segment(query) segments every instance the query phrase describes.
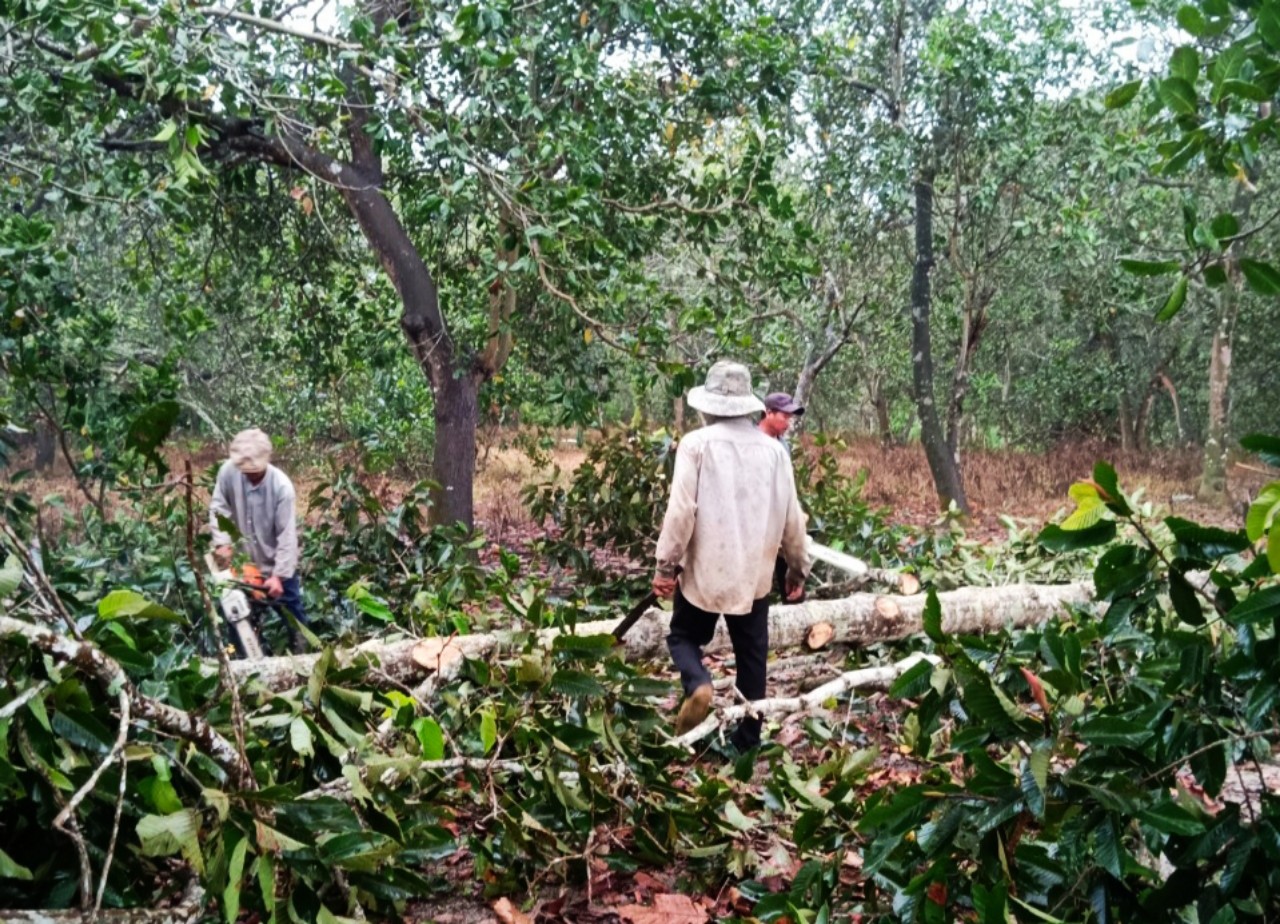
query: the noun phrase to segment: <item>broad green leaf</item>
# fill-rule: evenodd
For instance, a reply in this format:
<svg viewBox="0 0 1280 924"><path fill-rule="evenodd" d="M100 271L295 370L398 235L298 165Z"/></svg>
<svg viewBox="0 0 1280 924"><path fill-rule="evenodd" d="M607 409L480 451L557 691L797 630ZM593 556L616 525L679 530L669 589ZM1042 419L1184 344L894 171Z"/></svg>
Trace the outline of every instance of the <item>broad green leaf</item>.
<svg viewBox="0 0 1280 924"><path fill-rule="evenodd" d="M23 570L21 564L15 555L10 555L5 558L4 564L0 571L0 605L4 599L14 593L21 584L23 577Z"/></svg>
<svg viewBox="0 0 1280 924"><path fill-rule="evenodd" d="M0 880L4 878L31 881L33 877L30 870L15 861L6 853L0 849Z"/></svg>
<svg viewBox="0 0 1280 924"><path fill-rule="evenodd" d="M1165 79L1158 84L1157 91L1160 98L1167 108L1179 115L1194 115L1198 109L1198 98L1193 85L1187 80L1181 77L1176 76Z"/></svg>
<svg viewBox="0 0 1280 924"><path fill-rule="evenodd" d="M889 696L896 698L914 698L919 696L930 689L934 666L931 662L922 659L914 664L896 678L889 690Z"/></svg>
<svg viewBox="0 0 1280 924"><path fill-rule="evenodd" d="M493 748L497 741L496 719L492 711L487 709L480 712L480 729L482 752L487 755Z"/></svg>
<svg viewBox="0 0 1280 924"><path fill-rule="evenodd" d="M443 759L445 755L445 746L443 734L441 727L437 721L429 716L416 719L413 726L419 742L423 759L429 761L437 761Z"/></svg>
<svg viewBox="0 0 1280 924"><path fill-rule="evenodd" d="M1021 781L1021 789L1030 811L1038 818L1044 818L1045 812L1050 751L1043 747L1037 747L1027 758Z"/></svg>
<svg viewBox="0 0 1280 924"><path fill-rule="evenodd" d="M1178 24L1188 33L1194 37L1198 38L1204 35L1206 28L1204 16L1198 7L1191 5L1184 5L1178 9L1176 16Z"/></svg>
<svg viewBox="0 0 1280 924"><path fill-rule="evenodd" d="M1118 477L1113 466L1107 462L1100 460L1094 463L1092 475L1099 495L1112 511L1121 516L1128 516L1132 512L1118 484Z"/></svg>
<svg viewBox="0 0 1280 924"><path fill-rule="evenodd" d="M560 669L553 674L547 688L552 692L575 697L595 697L602 696L605 692L604 688L594 676L583 671L572 669Z"/></svg>
<svg viewBox="0 0 1280 924"><path fill-rule="evenodd" d="M1266 102L1270 100L1272 95L1266 88L1251 81L1236 79L1231 79L1222 82L1220 86L1220 96L1232 95L1255 102Z"/></svg>
<svg viewBox="0 0 1280 924"><path fill-rule="evenodd" d="M1188 625L1199 626L1205 624L1205 619L1199 597L1182 573L1172 569L1169 576L1170 580L1169 592L1171 601L1179 618Z"/></svg>
<svg viewBox="0 0 1280 924"><path fill-rule="evenodd" d="M290 740L293 751L301 757L315 757L312 732L308 723L302 716L296 716L290 724Z"/></svg>
<svg viewBox="0 0 1280 924"><path fill-rule="evenodd" d="M169 119L164 123L159 131L150 140L163 143L167 141L175 135L177 130L177 126L175 120Z"/></svg>
<svg viewBox="0 0 1280 924"><path fill-rule="evenodd" d="M1154 276L1170 274L1181 269L1181 262L1168 260L1160 261L1145 260L1129 257L1123 257L1118 260L1122 268L1128 273L1138 276Z"/></svg>
<svg viewBox="0 0 1280 924"><path fill-rule="evenodd" d="M180 812L167 815L145 815L137 821L136 831L140 841L142 855L150 857L172 855L182 850L185 855L193 846L198 854L198 836L200 828L200 816L196 810L186 809Z"/></svg>
<svg viewBox="0 0 1280 924"><path fill-rule="evenodd" d="M1200 65L1200 59L1198 53L1189 46L1180 46L1172 53L1169 65L1169 73L1175 77L1180 78L1190 87L1194 87L1196 81L1199 75Z"/></svg>
<svg viewBox="0 0 1280 924"><path fill-rule="evenodd" d="M1271 529L1280 511L1280 482L1272 482L1264 487L1251 504L1246 515L1245 533L1250 543L1257 542Z"/></svg>
<svg viewBox="0 0 1280 924"><path fill-rule="evenodd" d="M1037 536L1037 543L1053 552L1063 552L1080 550L1104 544L1115 538L1117 528L1114 520L1101 520L1088 529L1074 530L1067 530L1055 524L1048 524Z"/></svg>
<svg viewBox="0 0 1280 924"><path fill-rule="evenodd" d="M1117 717L1102 716L1092 719L1075 727L1082 740L1089 744L1102 747L1138 747L1150 740L1154 732L1133 721Z"/></svg>
<svg viewBox="0 0 1280 924"><path fill-rule="evenodd" d="M1140 813L1139 819L1162 833L1188 836L1193 836L1203 833L1205 829L1205 823L1180 806L1170 800L1156 805L1149 809Z"/></svg>
<svg viewBox="0 0 1280 924"><path fill-rule="evenodd" d="M158 452L159 448L168 437L180 414L181 408L177 401L167 400L149 406L134 418L130 425L125 438L125 447L136 451L155 464L163 473L167 468Z"/></svg>
<svg viewBox="0 0 1280 924"><path fill-rule="evenodd" d="M1240 268L1243 273L1250 288L1261 294L1268 295L1280 294L1280 271L1268 263L1245 258L1241 258L1239 262Z"/></svg>
<svg viewBox="0 0 1280 924"><path fill-rule="evenodd" d="M1155 317L1156 322L1166 322L1172 319L1182 308L1186 299L1188 288L1188 279L1185 275L1180 277Z"/></svg>
<svg viewBox="0 0 1280 924"><path fill-rule="evenodd" d="M1081 492L1077 499L1077 507L1061 524L1062 529L1069 532L1089 529L1099 522L1107 511L1104 502L1100 499L1095 490L1090 493ZM1073 485L1073 494L1076 493Z"/></svg>
<svg viewBox="0 0 1280 924"><path fill-rule="evenodd" d="M922 615L923 627L928 637L935 642L943 642L946 638L942 628L942 612L940 602L935 590L931 587L928 592L925 606Z"/></svg>
<svg viewBox="0 0 1280 924"><path fill-rule="evenodd" d="M1107 109L1115 109L1122 108L1135 98L1140 91L1144 81L1139 79L1120 85L1106 94L1104 104Z"/></svg>
<svg viewBox="0 0 1280 924"><path fill-rule="evenodd" d="M168 608L152 603L140 594L130 590L118 589L111 592L98 603L98 615L103 619L129 618L147 620L156 620L186 624L186 619Z"/></svg>
<svg viewBox="0 0 1280 924"><path fill-rule="evenodd" d="M1179 545L1179 557L1209 560L1214 560L1246 550L1250 543L1248 538L1244 532L1203 525L1177 517L1168 517L1164 521Z"/></svg>
<svg viewBox="0 0 1280 924"><path fill-rule="evenodd" d="M1116 879L1123 879L1123 858L1124 850L1117 832L1115 823L1109 815L1093 830L1093 836L1096 862Z"/></svg>
<svg viewBox="0 0 1280 924"><path fill-rule="evenodd" d="M1269 621L1280 614L1280 586L1273 586L1262 590L1256 591L1229 611L1226 618L1233 625L1238 626Z"/></svg>
<svg viewBox="0 0 1280 924"><path fill-rule="evenodd" d="M738 807L734 801L730 800L724 804L724 812L725 818L730 825L740 831L748 831L752 829L756 826L756 822L744 814Z"/></svg>
<svg viewBox="0 0 1280 924"><path fill-rule="evenodd" d="M1280 529L1273 529L1269 534L1267 548L1267 560L1273 574L1280 575Z"/></svg>
<svg viewBox="0 0 1280 924"><path fill-rule="evenodd" d="M222 893L224 917L228 924L235 924L239 914L241 892L244 868L248 845L248 837L241 837L234 846L229 859L227 884Z"/></svg>

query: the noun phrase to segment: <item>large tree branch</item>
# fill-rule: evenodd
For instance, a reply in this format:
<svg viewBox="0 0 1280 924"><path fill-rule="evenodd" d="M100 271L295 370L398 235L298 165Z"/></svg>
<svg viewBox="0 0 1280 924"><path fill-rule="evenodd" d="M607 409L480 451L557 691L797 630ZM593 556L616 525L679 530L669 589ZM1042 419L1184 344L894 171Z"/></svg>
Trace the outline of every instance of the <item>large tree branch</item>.
<svg viewBox="0 0 1280 924"><path fill-rule="evenodd" d="M58 661L75 667L94 679L105 690L127 692L134 719L154 724L158 728L195 745L239 784L251 778L251 770L241 759L234 746L202 718L160 702L140 693L119 664L90 642L77 640L47 628L0 614L0 637L20 636L34 647Z"/></svg>

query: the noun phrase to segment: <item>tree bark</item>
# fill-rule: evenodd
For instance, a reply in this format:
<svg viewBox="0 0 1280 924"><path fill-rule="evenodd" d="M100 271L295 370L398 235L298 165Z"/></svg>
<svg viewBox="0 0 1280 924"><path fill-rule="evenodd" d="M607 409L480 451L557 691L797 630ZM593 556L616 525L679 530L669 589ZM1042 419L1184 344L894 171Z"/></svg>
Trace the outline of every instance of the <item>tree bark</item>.
<svg viewBox="0 0 1280 924"><path fill-rule="evenodd" d="M931 338L931 288L930 275L934 266L933 231L934 169L930 167L923 170L914 185L915 203L915 258L911 286L911 307L913 395L921 427L921 439L941 508L946 509L953 503L966 516L970 511L963 484L958 457L949 448L936 406Z"/></svg>
<svg viewBox="0 0 1280 924"><path fill-rule="evenodd" d="M903 638L921 632L925 594L907 597L862 593L840 599L771 607L769 612L770 644L775 649L802 647L811 625L826 621L835 629L833 643L866 644ZM939 594L945 632L976 633L998 629L1010 624L1020 627L1040 623L1066 606L1086 604L1092 597L1092 584L1085 582L1061 585L1012 585L988 588L966 588ZM420 640L411 638L391 642L375 641L337 652L338 663L349 664L362 656L378 661L377 672L389 682L411 685L430 672L413 659L413 650ZM311 654L232 662L233 674L243 682L253 677L272 690L289 689L307 681L320 655ZM664 658L670 613L654 607L645 613L620 643L626 659ZM448 647L456 646L456 653L471 658L486 658L517 641L511 631L455 637ZM584 636L610 634L618 620L608 620L577 625L574 634ZM705 651L732 650L723 619ZM551 629L537 633L541 644L549 646L562 631ZM458 660L444 657L448 669L456 667Z"/></svg>
<svg viewBox="0 0 1280 924"><path fill-rule="evenodd" d="M1218 288L1215 325L1210 354L1208 418L1201 479L1197 494L1198 499L1206 503L1221 504L1228 500L1227 464L1229 423L1229 391L1234 331L1238 317L1241 273L1239 266L1240 244L1235 241L1228 250L1224 260L1227 280ZM1243 225L1247 223L1256 194L1250 191L1254 186L1239 183L1233 198L1233 211Z"/></svg>

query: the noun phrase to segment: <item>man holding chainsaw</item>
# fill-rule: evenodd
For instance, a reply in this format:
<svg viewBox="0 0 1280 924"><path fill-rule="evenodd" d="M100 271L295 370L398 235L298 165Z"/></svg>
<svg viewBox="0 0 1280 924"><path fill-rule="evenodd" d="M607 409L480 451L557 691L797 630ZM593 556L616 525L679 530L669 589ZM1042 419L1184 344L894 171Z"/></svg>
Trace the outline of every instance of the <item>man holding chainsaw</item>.
<svg viewBox="0 0 1280 924"><path fill-rule="evenodd" d="M302 625L309 625L302 598L297 570L299 555L294 487L289 477L270 463L272 445L268 436L258 428L237 433L230 445L229 458L219 470L210 507L210 518L215 558L220 566L229 567L234 547L230 535L219 527L220 516L235 524L245 550L265 578L262 588L271 599L276 600ZM291 621L287 621L291 649L297 654L306 650L305 640Z"/></svg>
<svg viewBox="0 0 1280 924"><path fill-rule="evenodd" d="M768 601L775 559L780 550L787 563L786 594L789 601L801 597L810 566L805 546L805 519L798 503L791 462L779 441L762 433L749 416L765 409L752 390L749 370L739 363L717 362L709 371L705 385L691 389L686 402L701 413L705 425L682 439L678 447L670 497L656 551L657 569L652 588L661 598L675 597L667 645L680 675L685 697L676 720L676 734L683 734L698 725L709 712L713 694L710 674L702 662L702 648L711 640L720 615L724 615L736 658L738 691L749 701L765 698L768 643ZM732 734L729 742L741 753L760 745L761 719L746 717Z"/></svg>

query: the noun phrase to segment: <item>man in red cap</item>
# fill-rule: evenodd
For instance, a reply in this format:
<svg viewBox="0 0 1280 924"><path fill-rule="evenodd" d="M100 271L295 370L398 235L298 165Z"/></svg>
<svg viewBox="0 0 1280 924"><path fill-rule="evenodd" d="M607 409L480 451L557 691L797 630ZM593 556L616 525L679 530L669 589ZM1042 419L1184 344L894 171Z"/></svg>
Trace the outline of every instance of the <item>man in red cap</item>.
<svg viewBox="0 0 1280 924"><path fill-rule="evenodd" d="M793 418L802 416L805 411L804 406L799 404L789 394L780 392L767 395L763 401L765 412L760 421L759 427L767 436L780 440L789 451L789 446L785 438Z"/></svg>

